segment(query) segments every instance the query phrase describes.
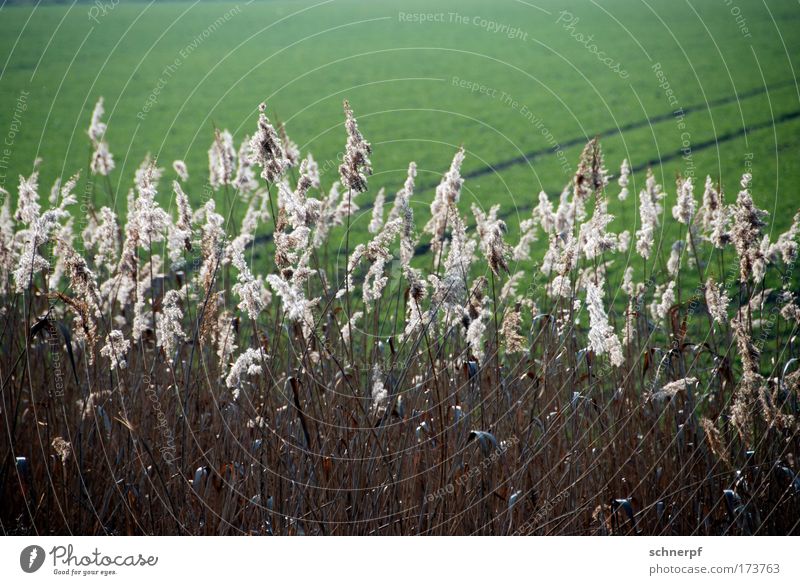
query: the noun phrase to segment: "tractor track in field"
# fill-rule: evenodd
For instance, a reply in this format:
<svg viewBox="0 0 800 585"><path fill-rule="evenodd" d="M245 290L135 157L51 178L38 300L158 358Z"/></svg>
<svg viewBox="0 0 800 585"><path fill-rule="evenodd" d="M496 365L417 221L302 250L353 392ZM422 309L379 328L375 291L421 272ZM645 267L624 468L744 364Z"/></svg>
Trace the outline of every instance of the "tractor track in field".
<svg viewBox="0 0 800 585"><path fill-rule="evenodd" d="M694 112L703 111L740 101L795 85L794 80L767 87L758 88L699 104L691 105L683 108L683 113L687 115ZM556 151L551 147L531 151L522 155L504 160L497 163L476 169L462 176L466 179L471 179L494 173L516 165L529 163L542 156L553 155ZM676 111L672 111L598 132L597 136L605 138L645 127L673 119ZM559 142L559 146L564 149L585 144L590 137L584 136L569 139L563 142ZM631 170L636 171L656 163L652 160ZM427 185L420 188L419 193L436 187L436 185ZM746 133L746 129L732 139ZM774 123L786 121L779 118ZM720 142L727 134L719 137ZM704 142L703 146L707 148L708 144ZM796 117L796 113L792 113L792 117ZM672 160L663 158L661 160ZM695 150L694 144L692 150Z"/></svg>
<svg viewBox="0 0 800 585"><path fill-rule="evenodd" d="M800 110L796 110L777 117L771 121L759 123L733 131L727 132L708 140L694 143L690 146L692 153L704 150L743 136L750 132L766 129L795 119L800 118ZM648 168L680 158L685 155L683 150L676 150L631 167L631 173L639 172ZM505 220L516 214L533 210L534 204L523 206L518 206L511 210L498 213L497 217ZM417 246L414 254L423 254L429 250L430 242ZM474 227L474 222L467 222L468 227ZM488 173L483 171L478 176ZM468 174L463 176L468 179Z"/></svg>
<svg viewBox="0 0 800 585"><path fill-rule="evenodd" d="M691 148L692 152L701 151L746 135L752 132L772 127L795 119L800 118L800 110L795 110L768 121L727 132L705 141L692 143ZM529 164L538 158L555 154L555 150L550 147L533 151L470 171L462 175L465 180L493 174L505 169L521 164ZM704 111L795 85L795 81L790 81L767 87L758 88L699 104L691 105L683 108L683 113L687 115L694 112ZM675 115L674 110L596 133L601 137L613 136L673 119ZM677 159L684 155L684 151L679 149L631 167L631 173L639 172L653 166ZM558 144L563 149L584 144L589 138L582 136L572 138ZM533 208L534 204L526 206L519 206L512 210L499 213L498 218L506 219L517 213L529 211ZM423 193L435 189L439 182L419 185L415 190L415 194ZM272 234L264 234L256 238L251 245L267 242L272 239ZM416 254L423 254L429 250L430 243L417 245ZM365 205L362 209L367 211L372 205Z"/></svg>
<svg viewBox="0 0 800 585"><path fill-rule="evenodd" d="M692 152L709 148L714 146L740 137L752 132L773 127L800 117L800 110L796 110L777 117L770 121L751 125L745 128L741 128L735 131L726 132L712 139L700 142L692 143L691 148ZM631 168L632 172L638 172L654 165L680 158L683 154L683 150L678 150L637 165Z"/></svg>

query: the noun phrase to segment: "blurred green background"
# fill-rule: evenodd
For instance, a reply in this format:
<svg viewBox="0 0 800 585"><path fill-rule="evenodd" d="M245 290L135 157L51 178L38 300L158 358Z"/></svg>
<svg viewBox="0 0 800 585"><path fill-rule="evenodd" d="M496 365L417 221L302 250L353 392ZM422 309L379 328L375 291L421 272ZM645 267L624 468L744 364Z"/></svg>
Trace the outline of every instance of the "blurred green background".
<svg viewBox="0 0 800 585"><path fill-rule="evenodd" d="M459 144L467 148L462 212L474 201L485 208L497 202L509 222L512 239L541 189L555 199L569 178L586 137L600 135L609 170L616 175L623 157L637 170L630 191L635 194L643 184L645 167L651 165L668 192L667 215L674 200L676 172L695 174L699 198L706 173L723 183L729 201L734 200L740 174L751 163L756 201L771 212L771 228L786 229L798 205L800 98L794 72L800 46L800 10L795 2L737 0L669 2L619 0L578 2L496 0L492 3L472 1L129 2L4 5L0 11L0 134L5 144L0 166L3 186L15 196L18 175L30 173L34 157L42 156L42 193L56 177L85 169L90 151L86 131L97 96L105 96L108 141L117 163L111 183L117 209L123 209L134 171L148 151L168 170L159 196L169 205L172 159L185 159L190 171L189 193L197 203L207 178L207 153L215 126L231 129L237 142L255 129L258 102L266 99L272 116L286 122L289 135L321 164L325 189L336 177L336 159L344 144L342 99L350 99L365 137L373 143L375 174L361 204L366 208L381 185L391 194L401 187L409 160L419 164L417 204L418 225L425 221L432 191ZM616 202L617 186L610 187L616 229L635 229L636 198ZM364 234L369 215L356 219L356 231ZM148 97L160 86L160 94L147 112Z"/></svg>

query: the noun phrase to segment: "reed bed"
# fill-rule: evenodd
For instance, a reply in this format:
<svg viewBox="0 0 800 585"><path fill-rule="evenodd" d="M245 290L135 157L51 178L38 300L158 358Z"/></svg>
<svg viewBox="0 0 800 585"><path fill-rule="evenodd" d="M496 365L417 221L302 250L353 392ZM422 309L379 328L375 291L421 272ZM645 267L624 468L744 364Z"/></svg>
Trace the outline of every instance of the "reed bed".
<svg viewBox="0 0 800 585"><path fill-rule="evenodd" d="M370 195L371 149L348 102L344 103L346 144L337 182L323 186L312 154L303 155L262 104L252 133L238 144L227 130L216 129L209 153L208 191L202 196L185 192L190 170L179 160L166 169L148 157L136 172L124 219L115 209L91 205L92 193L116 194L108 177L116 165L105 136L101 98L88 131L93 153L84 172L54 185L46 202L39 194L39 160L20 182L13 208L7 192L0 216L0 379L2 383L0 521L5 534L77 534L442 535L797 534L800 530L797 328L800 317L794 271L800 215L789 230L771 241L764 212L752 201L750 175L744 174L733 198L709 177L696 196L694 177L678 177L671 198L650 171L636 194L627 160L612 179L597 139L587 142L571 183L555 198L543 193L513 242L498 207L461 209L463 148L458 150L435 192L425 226L414 224L415 162L393 198L383 190ZM628 232L611 232L610 198L638 206L640 220ZM373 206L367 241L351 241L351 220L361 204ZM530 258L546 243L544 258Z"/></svg>

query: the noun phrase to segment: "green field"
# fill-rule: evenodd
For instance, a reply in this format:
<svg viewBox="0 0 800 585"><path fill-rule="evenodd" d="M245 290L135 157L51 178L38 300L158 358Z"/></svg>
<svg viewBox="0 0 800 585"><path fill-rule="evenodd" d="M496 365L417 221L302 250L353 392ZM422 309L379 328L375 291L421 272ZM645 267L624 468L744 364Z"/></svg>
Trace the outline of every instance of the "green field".
<svg viewBox="0 0 800 585"><path fill-rule="evenodd" d="M3 7L0 11L0 133L5 141L1 183L14 195L18 173L29 173L34 156L43 157L43 193L55 177L85 169L89 148L85 132L96 97L105 96L109 142L117 162L111 185L122 207L136 167L149 151L168 169L174 158L185 158L190 169L190 192L197 202L207 175L207 153L214 125L229 128L237 140L254 129L258 102L266 99L273 116L286 121L290 136L321 163L324 187L336 178L336 158L344 143L341 100L350 99L364 133L374 146L372 192L385 185L391 194L401 186L409 159L419 164L418 222L424 221L432 190L459 144L468 150L463 212L473 200L485 207L498 202L513 231L540 189L555 197L567 181L586 137L601 135L608 168L615 174L623 156L637 169L633 188L641 187L646 165L662 160L655 170L673 199L676 172L694 172L699 196L706 173L721 180L731 202L746 162L752 163L756 201L773 215L773 232L787 228L798 203L795 183L799 177L800 103L794 72L800 46L797 30L800 11L795 3L750 1L636 2L617 0L603 2L503 1L414 2L333 0L326 2L122 2L103 11L91 3ZM630 228L636 215L635 197L625 203L612 202L619 229ZM161 189L165 204L169 202L169 172ZM686 112L682 128L673 112L680 107ZM160 94L145 113L149 97L158 86ZM367 224L366 215L355 222L359 231Z"/></svg>
<svg viewBox="0 0 800 585"><path fill-rule="evenodd" d="M278 1L0 0L0 188L0 267L0 533L21 535L316 534L778 535L800 533L800 280L798 276L800 108L798 0L350 0ZM258 116L263 101L272 124L284 123L290 137L320 164L322 187L275 200L275 185L246 193L273 215L239 225L247 205L230 188L210 189L207 154L218 129L229 129L237 146L261 124L253 158L275 176L284 170L272 132ZM182 200L179 220L167 222L145 173L133 200L134 173L149 155L165 170L156 196L175 219L173 160L186 160L190 177L184 186L196 211L212 196L229 223L208 208L192 217ZM348 194L362 188L363 142L342 102L348 99L371 150L373 173L357 214L318 205L335 181L347 140ZM510 253L542 190L554 201L573 182L575 191L555 222L544 213L532 258ZM367 232L378 191L386 188L389 208L412 160L418 165L413 220L402 197L401 218ZM101 95L116 167L109 177L90 175L90 118ZM437 185L461 146L466 150L463 190L454 171L439 192L436 229L423 233ZM594 137L599 137L612 176L626 158L635 172L624 202L615 176L605 189ZM638 197L650 168L667 192L659 224L652 196ZM45 213L52 184L80 172L80 185L51 193L72 207ZM707 174L723 187L727 208L714 202L697 211ZM498 206L509 231L493 217L476 227L472 206ZM17 210L18 176L29 175L42 158L38 196L24 183ZM676 212L676 178L695 177L693 198L683 186ZM641 240L625 249L620 233L641 227ZM37 547L20 552L20 568L31 569ZM604 201L615 218L607 230ZM104 133L95 118L92 139ZM299 183L297 167L284 176Z"/></svg>

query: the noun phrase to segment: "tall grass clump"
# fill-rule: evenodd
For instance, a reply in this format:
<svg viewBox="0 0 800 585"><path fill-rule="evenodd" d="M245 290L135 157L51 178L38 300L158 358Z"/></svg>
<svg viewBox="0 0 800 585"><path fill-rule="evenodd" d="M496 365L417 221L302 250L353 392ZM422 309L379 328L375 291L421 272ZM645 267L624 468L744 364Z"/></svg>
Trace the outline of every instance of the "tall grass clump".
<svg viewBox="0 0 800 585"><path fill-rule="evenodd" d="M40 198L39 160L20 182L14 205L6 191L0 215L0 378L2 395L0 485L2 530L14 534L771 534L800 533L798 307L795 268L800 217L773 241L766 232L766 213L754 205L751 176L743 175L734 198L708 177L701 198L693 177L677 177L671 217L667 215L667 191L649 171L638 195L627 159L612 182L596 138L585 146L572 182L555 199L542 192L513 240L499 207L464 209L461 200L466 149L457 150L430 203L430 219L419 229L414 219L416 162L392 200L383 189L370 199L371 147L345 101L345 148L337 182L323 186L313 155L303 156L282 125L275 129L262 103L253 133L236 142L228 130L216 129L208 153L211 196L202 201L186 192L190 170L182 160L172 163L171 175L149 157L137 168L125 211L88 204L94 194L116 195L108 175L114 168L99 100L88 132L93 150L85 171L53 186L47 203ZM617 234L608 201L614 197L639 207L637 226ZM353 216L367 201L374 201L367 240L350 239ZM89 213L77 211L79 195ZM229 218L244 217L236 230Z"/></svg>

